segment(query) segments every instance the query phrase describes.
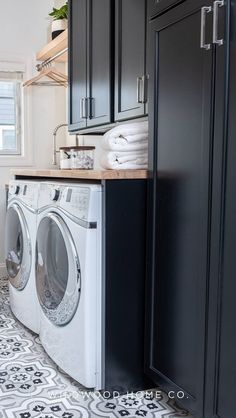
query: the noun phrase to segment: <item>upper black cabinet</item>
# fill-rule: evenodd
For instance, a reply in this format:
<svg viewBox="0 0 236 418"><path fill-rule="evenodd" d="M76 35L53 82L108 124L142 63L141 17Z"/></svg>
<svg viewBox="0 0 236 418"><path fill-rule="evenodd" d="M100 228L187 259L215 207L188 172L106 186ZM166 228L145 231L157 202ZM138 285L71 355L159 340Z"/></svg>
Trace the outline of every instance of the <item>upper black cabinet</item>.
<svg viewBox="0 0 236 418"><path fill-rule="evenodd" d="M87 42L87 0L78 0L74 1L70 0L69 3L69 58L68 66L69 74L69 130L77 130L86 127L86 120L82 116L82 106L83 98L87 97Z"/></svg>
<svg viewBox="0 0 236 418"><path fill-rule="evenodd" d="M170 8L186 0L148 0L148 18L153 17L168 10Z"/></svg>
<svg viewBox="0 0 236 418"><path fill-rule="evenodd" d="M112 121L112 60L111 56L112 52L112 43L113 39L112 34L112 2L109 0L70 0L69 3L69 131L76 131L88 127L109 123Z"/></svg>
<svg viewBox="0 0 236 418"><path fill-rule="evenodd" d="M117 121L136 118L147 114L147 84L146 55L146 31L147 27L146 0L69 0L69 131L76 131L108 124Z"/></svg>
<svg viewBox="0 0 236 418"><path fill-rule="evenodd" d="M115 121L126 119L133 118L145 115L147 111L145 103L147 102L147 88L146 65L146 0L116 0L115 27L116 27L115 64Z"/></svg>

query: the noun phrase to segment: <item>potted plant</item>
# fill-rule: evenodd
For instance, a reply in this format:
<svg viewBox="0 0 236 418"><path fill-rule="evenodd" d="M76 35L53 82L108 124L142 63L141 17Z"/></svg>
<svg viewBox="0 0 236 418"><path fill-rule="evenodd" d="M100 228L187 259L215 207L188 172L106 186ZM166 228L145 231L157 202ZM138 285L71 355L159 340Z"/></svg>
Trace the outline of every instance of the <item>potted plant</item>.
<svg viewBox="0 0 236 418"><path fill-rule="evenodd" d="M66 2L66 4L59 8L53 8L52 12L48 14L53 18L52 25L52 39L53 39L59 35L61 33L67 28L68 16L68 2Z"/></svg>

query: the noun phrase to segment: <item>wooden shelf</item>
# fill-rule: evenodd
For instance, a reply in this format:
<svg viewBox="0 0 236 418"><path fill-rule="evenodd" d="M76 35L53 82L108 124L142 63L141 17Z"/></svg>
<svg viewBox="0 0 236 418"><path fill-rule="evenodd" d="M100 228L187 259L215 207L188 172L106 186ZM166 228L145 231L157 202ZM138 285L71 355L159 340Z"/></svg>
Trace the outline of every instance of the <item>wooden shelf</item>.
<svg viewBox="0 0 236 418"><path fill-rule="evenodd" d="M26 169L12 169L10 174L18 178L21 177L36 177L53 178L76 179L99 180L110 180L133 179L146 179L148 176L148 171L140 169L134 170L62 170L54 169L50 170L44 169L40 170Z"/></svg>
<svg viewBox="0 0 236 418"><path fill-rule="evenodd" d="M43 49L37 53L36 58L39 61L44 61L50 58L64 49L68 47L68 31L67 29L63 32L53 40L46 45L45 45ZM67 62L68 57L68 53L65 53L59 57L54 61L56 62Z"/></svg>

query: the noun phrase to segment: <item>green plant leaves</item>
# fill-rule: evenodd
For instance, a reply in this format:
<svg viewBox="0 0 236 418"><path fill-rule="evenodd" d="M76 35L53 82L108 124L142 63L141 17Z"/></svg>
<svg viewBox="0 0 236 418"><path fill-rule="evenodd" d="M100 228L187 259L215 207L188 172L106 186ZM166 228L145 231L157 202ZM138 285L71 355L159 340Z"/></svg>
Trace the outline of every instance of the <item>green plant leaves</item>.
<svg viewBox="0 0 236 418"><path fill-rule="evenodd" d="M57 9L53 7L53 11L49 13L49 16L53 17L53 20L57 20L68 19L68 2L66 2L66 4L61 7L62 8Z"/></svg>

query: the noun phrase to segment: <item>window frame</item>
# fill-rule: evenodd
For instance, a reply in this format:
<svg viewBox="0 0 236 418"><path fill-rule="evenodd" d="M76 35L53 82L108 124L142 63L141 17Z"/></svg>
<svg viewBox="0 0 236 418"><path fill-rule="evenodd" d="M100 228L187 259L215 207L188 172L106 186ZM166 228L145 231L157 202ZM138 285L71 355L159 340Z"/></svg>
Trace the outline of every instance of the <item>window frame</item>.
<svg viewBox="0 0 236 418"><path fill-rule="evenodd" d="M22 132L22 95L23 93L21 83L22 83L23 79L23 72L21 72L22 74L22 81L21 80L13 79L11 80L7 78L5 80L1 78L0 77L0 82L14 82L15 84L15 89L16 89L14 97L15 103L15 125L16 145L16 149L11 150L11 149L4 148L6 149L0 149L0 156L10 156L14 155L21 156L22 150L22 143L23 139ZM5 129L5 130L9 130L9 126L13 126L11 125L5 125ZM18 74L17 73L17 72L12 71L12 73Z"/></svg>
<svg viewBox="0 0 236 418"><path fill-rule="evenodd" d="M21 150L20 154L12 153L0 153L0 167L8 167L12 168L15 167L29 166L33 166L33 147L31 139L32 137L32 94L28 88L21 87L21 98L20 96L21 104L20 108L21 110ZM15 72L19 71L23 73L23 78L22 82L32 77L34 60L33 60L27 56L19 55L3 54L5 55L0 54L0 71Z"/></svg>

